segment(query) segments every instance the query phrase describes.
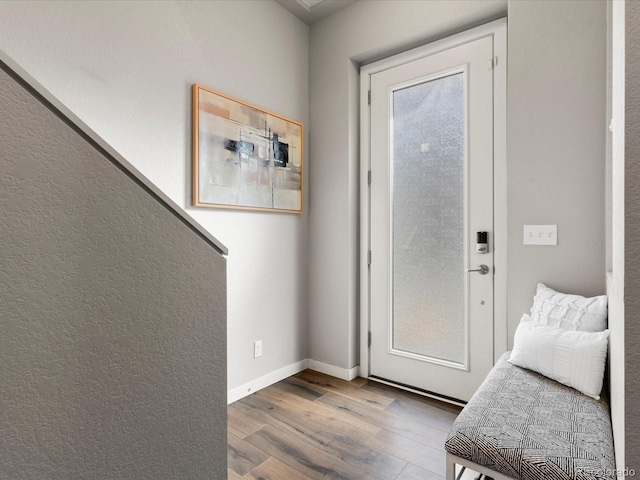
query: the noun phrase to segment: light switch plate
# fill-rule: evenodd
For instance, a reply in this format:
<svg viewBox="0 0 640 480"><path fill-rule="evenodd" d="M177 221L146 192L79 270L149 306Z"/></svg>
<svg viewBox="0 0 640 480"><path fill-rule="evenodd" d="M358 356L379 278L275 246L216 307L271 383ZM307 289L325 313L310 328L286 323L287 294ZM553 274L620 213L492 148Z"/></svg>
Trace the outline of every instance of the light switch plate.
<svg viewBox="0 0 640 480"><path fill-rule="evenodd" d="M557 245L557 225L524 225L524 237L523 241L524 245Z"/></svg>

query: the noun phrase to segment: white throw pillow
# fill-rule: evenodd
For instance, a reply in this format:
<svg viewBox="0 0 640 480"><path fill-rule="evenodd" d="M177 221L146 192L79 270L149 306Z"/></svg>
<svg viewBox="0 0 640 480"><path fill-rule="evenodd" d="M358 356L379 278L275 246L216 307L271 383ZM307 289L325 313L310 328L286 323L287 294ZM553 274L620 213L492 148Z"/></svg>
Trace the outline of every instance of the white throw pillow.
<svg viewBox="0 0 640 480"><path fill-rule="evenodd" d="M569 330L574 330L590 332L597 332L604 331L607 327L607 296L605 295L588 298L578 295L566 294L558 292L538 282L536 293L531 310L531 316L533 320L542 324Z"/></svg>
<svg viewBox="0 0 640 480"><path fill-rule="evenodd" d="M512 364L535 371L550 378L575 389L598 400L602 387L608 343L609 331L597 332L586 332L562 329L540 324L532 320L528 315L524 315L515 334L514 347L509 360Z"/></svg>

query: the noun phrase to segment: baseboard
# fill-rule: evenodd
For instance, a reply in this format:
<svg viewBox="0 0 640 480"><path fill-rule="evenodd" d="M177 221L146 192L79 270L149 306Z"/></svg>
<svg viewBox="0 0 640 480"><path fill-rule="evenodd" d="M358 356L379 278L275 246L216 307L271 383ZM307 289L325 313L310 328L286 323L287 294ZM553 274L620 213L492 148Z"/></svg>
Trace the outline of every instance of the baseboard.
<svg viewBox="0 0 640 480"><path fill-rule="evenodd" d="M281 368L275 371L228 391L227 398L227 403L230 404L244 397L298 373L308 368L308 359L303 359L303 360Z"/></svg>
<svg viewBox="0 0 640 480"><path fill-rule="evenodd" d="M359 373L359 367L357 366L350 369L346 369L332 365L317 361L312 359L308 359L308 363L307 368L348 381L350 381L357 377Z"/></svg>
<svg viewBox="0 0 640 480"><path fill-rule="evenodd" d="M303 359L303 360L281 368L275 371L228 391L227 398L227 403L230 404L260 390L298 373L308 368L343 380L350 381L357 377L359 373L359 367L357 366L350 369L345 369L311 359Z"/></svg>

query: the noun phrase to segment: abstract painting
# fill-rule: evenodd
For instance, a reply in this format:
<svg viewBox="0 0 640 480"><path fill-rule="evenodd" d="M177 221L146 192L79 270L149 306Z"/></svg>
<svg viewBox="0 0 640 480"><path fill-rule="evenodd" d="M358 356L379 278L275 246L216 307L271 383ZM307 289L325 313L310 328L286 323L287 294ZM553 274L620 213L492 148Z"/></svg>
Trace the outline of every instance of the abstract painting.
<svg viewBox="0 0 640 480"><path fill-rule="evenodd" d="M259 210L278 212L301 213L303 202L303 124L254 106L194 83L193 88L193 191L192 202L194 206Z"/></svg>

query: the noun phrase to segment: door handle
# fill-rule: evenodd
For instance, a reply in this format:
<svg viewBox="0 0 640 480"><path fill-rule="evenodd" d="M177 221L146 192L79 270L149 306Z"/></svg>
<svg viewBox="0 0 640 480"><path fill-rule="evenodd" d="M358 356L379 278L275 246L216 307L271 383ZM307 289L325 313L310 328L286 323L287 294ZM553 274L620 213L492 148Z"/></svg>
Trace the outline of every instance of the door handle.
<svg viewBox="0 0 640 480"><path fill-rule="evenodd" d="M482 264L476 269L466 269L466 272L477 272L481 274L481 275L485 275L489 273L490 270L488 266L484 264Z"/></svg>

